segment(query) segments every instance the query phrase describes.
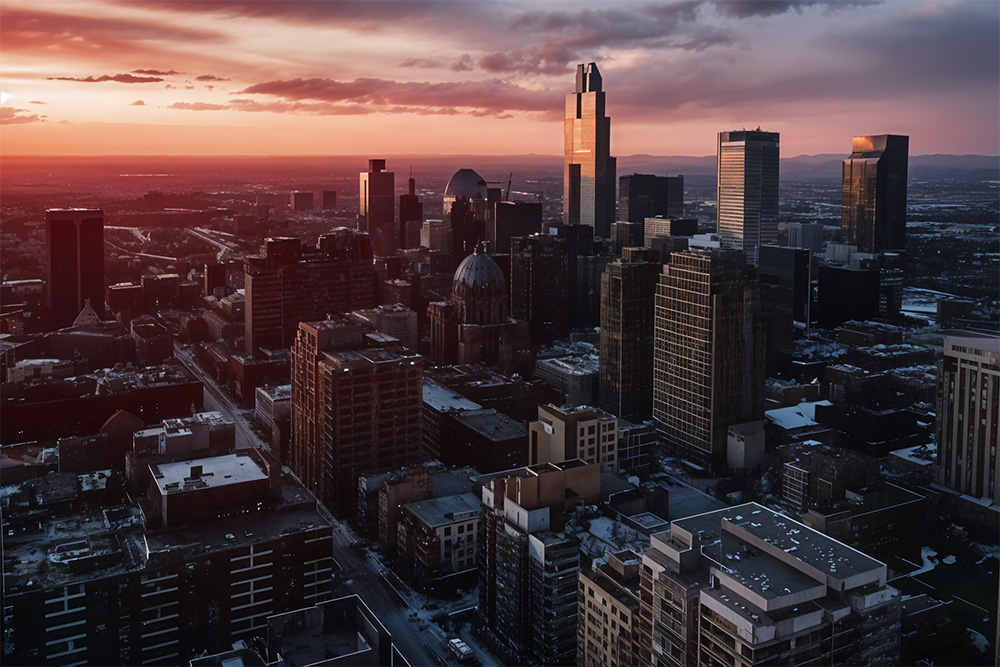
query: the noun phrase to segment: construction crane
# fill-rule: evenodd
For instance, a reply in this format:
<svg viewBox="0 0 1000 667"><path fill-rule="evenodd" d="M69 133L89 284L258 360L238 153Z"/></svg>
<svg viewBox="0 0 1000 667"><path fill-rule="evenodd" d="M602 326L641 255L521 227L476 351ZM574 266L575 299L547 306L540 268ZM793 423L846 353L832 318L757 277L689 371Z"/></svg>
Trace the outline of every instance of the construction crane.
<svg viewBox="0 0 1000 667"><path fill-rule="evenodd" d="M511 190L512 178L512 172L510 172L507 185L506 192L503 198L504 201L509 201L510 194ZM502 181L486 181L487 184L501 184L502 186Z"/></svg>

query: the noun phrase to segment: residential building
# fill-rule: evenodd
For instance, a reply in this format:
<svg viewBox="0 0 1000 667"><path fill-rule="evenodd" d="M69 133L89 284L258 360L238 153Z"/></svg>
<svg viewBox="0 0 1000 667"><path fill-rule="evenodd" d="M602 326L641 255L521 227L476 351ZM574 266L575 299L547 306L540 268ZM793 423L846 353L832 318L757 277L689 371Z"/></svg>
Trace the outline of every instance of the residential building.
<svg viewBox="0 0 1000 667"><path fill-rule="evenodd" d="M610 119L606 114L606 95L602 87L602 77L595 62L577 66L575 91L566 96L564 131L564 165L563 218L565 225L582 224L592 228L596 237L609 238L611 223L615 221L616 160L610 156Z"/></svg>
<svg viewBox="0 0 1000 667"><path fill-rule="evenodd" d="M397 527L398 532L397 545L398 558L406 574L411 574L420 585L427 586L437 579L456 573L475 569L477 565L477 541L480 515L480 500L475 494L467 493L412 502L403 505Z"/></svg>
<svg viewBox="0 0 1000 667"><path fill-rule="evenodd" d="M652 535L652 544L643 555L640 576L640 630L642 640L640 664L686 667L690 665L841 664L898 664L900 652L901 609L899 592L887 584L887 565L806 526L753 502L673 521L669 530Z"/></svg>
<svg viewBox="0 0 1000 667"><path fill-rule="evenodd" d="M591 567L581 569L579 576L577 651L576 665L580 667L629 667L640 664L639 599L640 595L639 578L640 556L630 549L608 555L606 562L596 563Z"/></svg>
<svg viewBox="0 0 1000 667"><path fill-rule="evenodd" d="M847 243L856 246L861 253L879 253L891 250L900 251L905 248L905 240L908 158L908 136L900 135L853 136L851 156L843 161L842 178L842 206L841 229Z"/></svg>
<svg viewBox="0 0 1000 667"><path fill-rule="evenodd" d="M368 172L359 172L359 229L369 235L374 253L379 256L392 255L399 246L398 228L395 222L395 198L394 173L386 170L386 159L368 159Z"/></svg>
<svg viewBox="0 0 1000 667"><path fill-rule="evenodd" d="M717 231L723 247L742 250L748 263L756 266L758 262L758 248L763 245L775 245L777 238L779 191L779 133L765 132L759 129L722 132L718 134Z"/></svg>
<svg viewBox="0 0 1000 667"><path fill-rule="evenodd" d="M588 464L598 464L617 473L619 467L618 448L618 419L600 409L586 406L570 407L559 407L552 405L538 405L538 420L529 424L528 466L547 462L558 463L578 458Z"/></svg>
<svg viewBox="0 0 1000 667"><path fill-rule="evenodd" d="M764 365L764 325L761 315L756 281L748 274L743 253L731 250L675 252L661 274L656 296L655 319L653 396L653 418L664 442L681 457L699 467L721 469L726 464L729 426L760 420L763 415Z"/></svg>
<svg viewBox="0 0 1000 667"><path fill-rule="evenodd" d="M105 307L104 232L104 215L102 210L73 208L69 209L50 209L46 211L46 242L47 264L46 284L51 328L70 327L88 301L99 317L104 317Z"/></svg>

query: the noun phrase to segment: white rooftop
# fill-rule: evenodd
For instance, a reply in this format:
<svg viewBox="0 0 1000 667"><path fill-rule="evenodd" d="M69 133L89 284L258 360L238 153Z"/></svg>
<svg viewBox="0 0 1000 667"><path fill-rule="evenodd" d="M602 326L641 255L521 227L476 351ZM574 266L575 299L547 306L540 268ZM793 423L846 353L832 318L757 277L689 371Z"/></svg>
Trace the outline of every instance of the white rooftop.
<svg viewBox="0 0 1000 667"><path fill-rule="evenodd" d="M766 411L765 416L773 423L783 429L788 430L804 427L817 425L815 418L815 409L816 405L828 406L832 405L829 400L814 402L803 402L791 407L779 408Z"/></svg>
<svg viewBox="0 0 1000 667"><path fill-rule="evenodd" d="M253 481L266 480L268 476L251 457L231 454L221 456L196 459L181 462L150 465L154 473L154 479L161 494L179 493L210 487L220 487ZM200 465L201 470L195 478L193 474Z"/></svg>

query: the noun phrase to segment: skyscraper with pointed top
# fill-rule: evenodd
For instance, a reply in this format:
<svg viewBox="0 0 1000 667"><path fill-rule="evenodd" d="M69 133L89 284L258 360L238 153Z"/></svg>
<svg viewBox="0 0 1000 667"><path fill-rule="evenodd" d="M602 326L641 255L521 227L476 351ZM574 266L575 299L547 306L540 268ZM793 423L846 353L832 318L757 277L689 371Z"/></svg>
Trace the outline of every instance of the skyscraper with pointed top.
<svg viewBox="0 0 1000 667"><path fill-rule="evenodd" d="M602 87L602 78L596 63L578 64L575 91L567 96L564 126L564 223L569 224L583 224L593 228L595 236L609 238L611 225L615 218L616 192L616 159L610 156L610 119L606 114L606 97Z"/></svg>

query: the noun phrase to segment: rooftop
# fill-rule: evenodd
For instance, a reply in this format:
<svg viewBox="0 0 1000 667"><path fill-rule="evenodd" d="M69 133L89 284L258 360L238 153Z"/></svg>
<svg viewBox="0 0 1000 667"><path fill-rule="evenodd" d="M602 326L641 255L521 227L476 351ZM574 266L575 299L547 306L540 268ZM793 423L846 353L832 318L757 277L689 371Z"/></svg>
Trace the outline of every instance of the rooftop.
<svg viewBox="0 0 1000 667"><path fill-rule="evenodd" d="M468 399L428 378L423 379L423 402L439 412L454 410L480 410L482 406Z"/></svg>
<svg viewBox="0 0 1000 667"><path fill-rule="evenodd" d="M463 493L463 494L448 496L409 503L405 507L409 508L418 518L432 528L436 528L459 521L477 517L480 509L480 499L472 493ZM455 515L469 514L461 519L456 519Z"/></svg>
<svg viewBox="0 0 1000 667"><path fill-rule="evenodd" d="M818 424L815 420L815 409L817 405L828 406L832 405L829 400L814 402L803 402L793 406L769 410L764 413L767 419L777 426L785 430L791 430L804 427L813 426Z"/></svg>
<svg viewBox="0 0 1000 667"><path fill-rule="evenodd" d="M454 418L489 439L495 441L502 441L526 436L526 427L521 423L491 408L486 409L472 410L457 413Z"/></svg>
<svg viewBox="0 0 1000 667"><path fill-rule="evenodd" d="M233 454L204 458L180 462L155 464L150 466L153 472L155 482L161 494L166 495L192 491L212 487L219 487L259 480L267 480L268 476L251 457Z"/></svg>

